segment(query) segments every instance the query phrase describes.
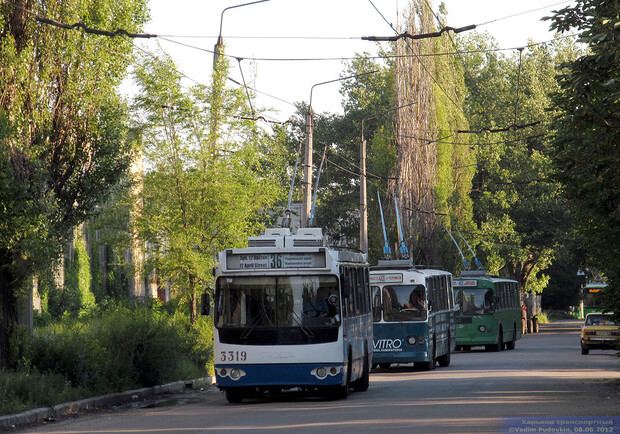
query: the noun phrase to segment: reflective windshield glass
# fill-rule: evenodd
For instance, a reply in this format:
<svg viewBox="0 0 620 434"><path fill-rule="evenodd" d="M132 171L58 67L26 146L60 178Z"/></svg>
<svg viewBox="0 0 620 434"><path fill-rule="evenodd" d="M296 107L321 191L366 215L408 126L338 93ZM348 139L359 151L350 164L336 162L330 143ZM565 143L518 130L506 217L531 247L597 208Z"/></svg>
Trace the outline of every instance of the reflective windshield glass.
<svg viewBox="0 0 620 434"><path fill-rule="evenodd" d="M340 320L340 304L337 278L333 276L320 276L247 277L224 277L217 280L215 321L217 328L250 327L255 328L305 326L318 326L337 325Z"/></svg>
<svg viewBox="0 0 620 434"><path fill-rule="evenodd" d="M393 286L384 286L382 292L382 297L383 317L385 321L390 322L410 321L425 320L427 316L425 287L422 285L397 285Z"/></svg>
<svg viewBox="0 0 620 434"><path fill-rule="evenodd" d="M595 308L599 306L599 301L598 292L589 292L589 291L584 294L584 306L590 308Z"/></svg>
<svg viewBox="0 0 620 434"><path fill-rule="evenodd" d="M488 314L494 313L495 305L491 289L477 288L475 289L463 289L461 303L462 303L461 307L463 314L469 315Z"/></svg>

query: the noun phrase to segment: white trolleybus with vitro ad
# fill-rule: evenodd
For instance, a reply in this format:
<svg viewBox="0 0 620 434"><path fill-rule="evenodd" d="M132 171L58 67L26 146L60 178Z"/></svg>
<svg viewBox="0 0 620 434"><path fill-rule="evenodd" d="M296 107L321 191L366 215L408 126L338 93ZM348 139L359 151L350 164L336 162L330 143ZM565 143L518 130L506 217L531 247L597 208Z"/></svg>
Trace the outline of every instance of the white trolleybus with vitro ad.
<svg viewBox="0 0 620 434"><path fill-rule="evenodd" d="M459 309L454 303L452 289L452 274L446 271L416 267L408 258L399 260L380 260L377 265L371 268L370 279L373 296L374 338L374 346L373 363L382 368L387 368L392 364L406 364L413 363L417 369L430 370L434 368L436 363L444 367L450 365L450 353L455 349L456 341L455 310Z"/></svg>
<svg viewBox="0 0 620 434"><path fill-rule="evenodd" d="M293 235L288 227L266 229L264 236L249 237L249 247L222 251L215 269L214 312L214 361L217 387L225 392L227 400L232 403L284 390L295 389L336 398L347 398L350 387L357 391L367 391L372 360L372 322L369 271L366 255L353 251L328 246L320 228L301 228Z"/></svg>

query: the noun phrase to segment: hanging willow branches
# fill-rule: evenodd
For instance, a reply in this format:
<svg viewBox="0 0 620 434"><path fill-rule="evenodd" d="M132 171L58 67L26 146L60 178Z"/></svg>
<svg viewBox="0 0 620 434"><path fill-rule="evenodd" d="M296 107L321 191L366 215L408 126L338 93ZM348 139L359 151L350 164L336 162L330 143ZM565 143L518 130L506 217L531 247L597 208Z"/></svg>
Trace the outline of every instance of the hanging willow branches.
<svg viewBox="0 0 620 434"><path fill-rule="evenodd" d="M434 212L434 185L436 174L436 134L431 127L434 123L434 103L431 74L433 58L424 56L432 51L432 43L428 40L414 40L402 39L396 42L397 57L396 66L395 93L396 107L407 106L400 110L396 111L394 117L394 127L397 139L398 157L398 177L401 183L390 187L396 191L403 208L403 220L409 223L404 225L404 237L412 248L412 257L421 259L428 263L434 263L437 257L436 243L432 242L435 220L429 213ZM405 23L406 31L412 34L428 32L433 28L430 14L419 0L412 0L409 13Z"/></svg>

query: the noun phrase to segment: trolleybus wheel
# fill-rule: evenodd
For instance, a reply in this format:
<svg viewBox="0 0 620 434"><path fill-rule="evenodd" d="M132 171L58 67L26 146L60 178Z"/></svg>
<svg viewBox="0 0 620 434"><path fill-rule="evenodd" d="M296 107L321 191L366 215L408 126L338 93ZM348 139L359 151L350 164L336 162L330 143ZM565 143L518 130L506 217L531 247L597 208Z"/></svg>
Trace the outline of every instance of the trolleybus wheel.
<svg viewBox="0 0 620 434"><path fill-rule="evenodd" d="M351 350L349 350L348 365L347 373L345 383L344 385L332 386L328 389L328 393L330 398L335 399L347 399L349 395L349 389L351 386L351 375L352 367Z"/></svg>
<svg viewBox="0 0 620 434"><path fill-rule="evenodd" d="M586 355L589 354L589 348L587 347L583 347L582 345L581 349L581 353L582 355Z"/></svg>
<svg viewBox="0 0 620 434"><path fill-rule="evenodd" d="M484 346L486 350L491 351L497 352L498 351L502 351L504 346L503 339L503 331L501 327L500 327L499 331L498 340L496 344Z"/></svg>
<svg viewBox="0 0 620 434"><path fill-rule="evenodd" d="M516 328L516 324L513 329L513 331L512 340L506 343L506 349L509 350L513 350L515 349L516 341L516 332L517 334Z"/></svg>
<svg viewBox="0 0 620 434"><path fill-rule="evenodd" d="M430 360L425 362L414 362L414 367L418 367L423 370L426 371L434 370L437 359L436 361L436 343L434 339L433 340L433 345L432 356Z"/></svg>
<svg viewBox="0 0 620 434"><path fill-rule="evenodd" d="M369 370L368 353L366 352L364 357L363 372L362 377L355 381L353 384L354 391L361 392L368 390L369 386Z"/></svg>
<svg viewBox="0 0 620 434"><path fill-rule="evenodd" d="M447 367L450 365L451 357L450 350L450 346L451 342L450 341L450 336L448 336L448 352L445 354L437 358L437 361L440 367Z"/></svg>
<svg viewBox="0 0 620 434"><path fill-rule="evenodd" d="M235 388L227 388L225 392L227 401L230 403L238 403L242 402L243 398L243 392L241 389Z"/></svg>

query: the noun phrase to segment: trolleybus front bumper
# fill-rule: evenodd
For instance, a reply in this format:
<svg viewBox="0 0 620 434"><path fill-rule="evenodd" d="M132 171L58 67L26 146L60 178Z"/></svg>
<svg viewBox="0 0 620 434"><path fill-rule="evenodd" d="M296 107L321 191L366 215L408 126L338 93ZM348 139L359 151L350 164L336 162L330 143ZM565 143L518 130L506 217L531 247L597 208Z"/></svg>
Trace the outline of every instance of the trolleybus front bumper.
<svg viewBox="0 0 620 434"><path fill-rule="evenodd" d="M293 364L265 364L215 365L216 383L217 387L223 389L234 387L307 387L332 386L344 384L345 369L342 363L327 363Z"/></svg>

